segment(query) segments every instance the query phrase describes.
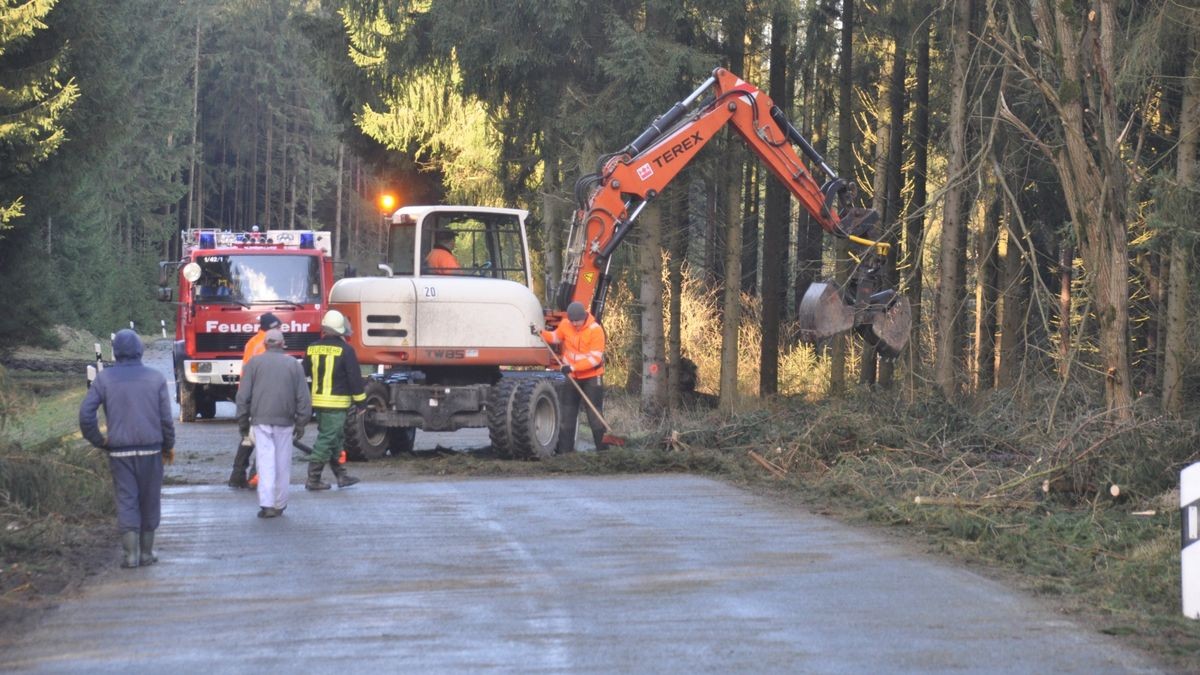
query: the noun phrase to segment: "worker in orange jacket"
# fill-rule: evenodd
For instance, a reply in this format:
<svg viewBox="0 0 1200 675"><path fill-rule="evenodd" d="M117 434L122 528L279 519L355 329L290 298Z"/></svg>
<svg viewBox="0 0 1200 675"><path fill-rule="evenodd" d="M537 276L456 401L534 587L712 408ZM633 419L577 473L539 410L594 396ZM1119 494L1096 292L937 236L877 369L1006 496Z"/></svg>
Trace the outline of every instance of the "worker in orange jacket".
<svg viewBox="0 0 1200 675"><path fill-rule="evenodd" d="M232 472L227 484L234 488L248 488L253 487L247 479L247 474L250 464L251 455L254 449L253 438L248 427L244 428L239 426L241 441L235 455ZM266 351L265 339L268 330L281 328L281 321L272 313L268 312L260 315L260 330L248 339L243 352L242 367L254 357Z"/></svg>
<svg viewBox="0 0 1200 675"><path fill-rule="evenodd" d="M602 327L580 302L573 302L568 306L566 320L560 322L554 331L543 330L541 334L546 343L561 353L561 371L568 377L574 379L585 396L591 401L595 409L587 408L588 419L597 452L604 451L607 447L604 442L605 426L599 415L603 405L603 385L605 334ZM574 452L580 403L580 392L574 387L562 388L562 425L559 438L558 453Z"/></svg>
<svg viewBox="0 0 1200 675"><path fill-rule="evenodd" d="M427 269L430 273L447 275L459 273L461 266L452 250L457 236L457 232L447 229L437 231L434 235L434 245L426 256L425 263Z"/></svg>

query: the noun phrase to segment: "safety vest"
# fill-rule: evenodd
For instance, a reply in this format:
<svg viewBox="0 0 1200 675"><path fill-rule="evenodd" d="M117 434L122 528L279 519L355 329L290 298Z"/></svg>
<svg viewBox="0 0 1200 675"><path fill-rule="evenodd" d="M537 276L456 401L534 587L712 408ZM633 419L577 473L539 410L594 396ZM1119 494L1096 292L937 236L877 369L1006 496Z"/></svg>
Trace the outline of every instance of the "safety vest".
<svg viewBox="0 0 1200 675"><path fill-rule="evenodd" d="M354 403L365 402L363 379L354 349L338 336L324 336L307 348L304 363L305 372L311 379L311 392L313 408L340 410L347 409Z"/></svg>
<svg viewBox="0 0 1200 675"><path fill-rule="evenodd" d="M602 375L604 371L605 334L603 328L589 313L582 327L577 330L565 317L553 331L542 331L543 338L550 344L562 344L561 358L564 363L572 367L571 377L577 380L589 379Z"/></svg>
<svg viewBox="0 0 1200 675"><path fill-rule="evenodd" d="M256 334L249 338L245 346L242 359L243 367L252 358L266 351L265 340L267 331L263 330L259 330Z"/></svg>

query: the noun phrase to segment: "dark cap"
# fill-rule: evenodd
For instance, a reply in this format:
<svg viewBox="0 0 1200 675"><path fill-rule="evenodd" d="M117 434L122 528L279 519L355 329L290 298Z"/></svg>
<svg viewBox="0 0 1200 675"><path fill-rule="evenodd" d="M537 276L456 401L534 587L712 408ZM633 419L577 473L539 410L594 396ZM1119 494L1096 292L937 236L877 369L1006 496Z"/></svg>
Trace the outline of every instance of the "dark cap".
<svg viewBox="0 0 1200 675"><path fill-rule="evenodd" d="M281 321L272 313L268 312L260 315L260 328L263 330L268 330L273 328L277 328L281 325Z"/></svg>
<svg viewBox="0 0 1200 675"><path fill-rule="evenodd" d="M587 315L587 312L583 305L579 302L571 302L567 309L567 316L570 321L581 321L585 319Z"/></svg>

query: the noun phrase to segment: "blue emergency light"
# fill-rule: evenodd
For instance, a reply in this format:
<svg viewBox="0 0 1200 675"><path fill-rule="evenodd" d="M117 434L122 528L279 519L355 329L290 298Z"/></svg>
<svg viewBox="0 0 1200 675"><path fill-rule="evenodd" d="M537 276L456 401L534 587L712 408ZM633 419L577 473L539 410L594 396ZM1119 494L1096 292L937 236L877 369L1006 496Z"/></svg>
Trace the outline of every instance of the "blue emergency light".
<svg viewBox="0 0 1200 675"><path fill-rule="evenodd" d="M212 232L204 232L200 234L200 248L210 249L212 248L216 248L215 243L215 234Z"/></svg>
<svg viewBox="0 0 1200 675"><path fill-rule="evenodd" d="M300 235L300 242L299 247L302 249L314 249L314 234L311 232L302 232Z"/></svg>

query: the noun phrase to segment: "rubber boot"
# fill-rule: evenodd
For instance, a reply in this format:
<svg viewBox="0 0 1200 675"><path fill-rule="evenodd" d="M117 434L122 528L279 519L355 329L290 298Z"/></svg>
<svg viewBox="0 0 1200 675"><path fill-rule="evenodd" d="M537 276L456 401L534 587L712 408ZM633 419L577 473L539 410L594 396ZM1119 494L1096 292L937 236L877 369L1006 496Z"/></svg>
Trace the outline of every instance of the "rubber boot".
<svg viewBox="0 0 1200 675"><path fill-rule="evenodd" d="M351 486L360 482L360 479L349 475L347 471L338 459L331 459L329 464L337 480L337 484L339 488L345 488Z"/></svg>
<svg viewBox="0 0 1200 675"><path fill-rule="evenodd" d="M239 445L235 456L233 469L228 482L229 487L235 488L244 489L249 487L246 476L251 454L253 451L253 446Z"/></svg>
<svg viewBox="0 0 1200 675"><path fill-rule="evenodd" d="M124 568L135 568L139 566L139 532L135 531L122 532L121 540L124 553L124 557L120 567Z"/></svg>
<svg viewBox="0 0 1200 675"><path fill-rule="evenodd" d="M310 462L308 468L308 479L305 485L305 490L314 491L327 490L331 488L330 484L321 481L321 477L324 467L324 463L314 462Z"/></svg>
<svg viewBox="0 0 1200 675"><path fill-rule="evenodd" d="M155 531L142 531L140 534L140 551L139 562L141 566L147 566L156 563L158 559L153 550L155 535Z"/></svg>

